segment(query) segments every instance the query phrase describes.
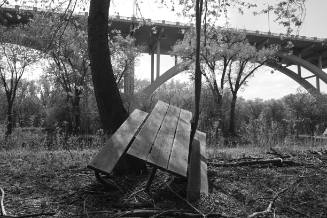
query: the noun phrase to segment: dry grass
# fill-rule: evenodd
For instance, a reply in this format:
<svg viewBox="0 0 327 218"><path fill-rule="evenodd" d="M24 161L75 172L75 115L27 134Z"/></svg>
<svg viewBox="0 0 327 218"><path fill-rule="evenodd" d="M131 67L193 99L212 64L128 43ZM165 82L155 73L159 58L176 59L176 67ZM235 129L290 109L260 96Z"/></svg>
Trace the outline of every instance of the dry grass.
<svg viewBox="0 0 327 218"><path fill-rule="evenodd" d="M68 151L64 150L52 151L20 149L8 151L0 151L0 186L6 190L5 206L9 214L16 215L36 213L47 211L52 211L56 213L55 217L113 217L125 210L131 210L137 208L153 208L165 210L173 209L184 210L195 212L192 208L174 194L167 187L169 174L160 172L155 179L149 194L142 191L149 175L110 177L121 187L122 193L114 189L109 189L96 182L93 172L85 168L97 150L88 149ZM229 162L233 159L247 156L268 158L272 156L266 154L267 148L238 147L234 148L208 149L210 155L208 167L209 188L210 194L193 205L203 213L211 213L215 212L233 217L244 217L256 211L264 210L276 193L286 188L286 192L279 196L274 206L275 217L327 217L327 156L326 147L307 148L302 146L295 146L281 149L283 152L291 155L293 160L303 163L302 166L283 167L265 166L258 165L249 167L216 167L209 163L220 162ZM185 197L185 182L171 184L173 190ZM106 211L106 213L95 214L96 211ZM310 152L315 150L320 152Z"/></svg>

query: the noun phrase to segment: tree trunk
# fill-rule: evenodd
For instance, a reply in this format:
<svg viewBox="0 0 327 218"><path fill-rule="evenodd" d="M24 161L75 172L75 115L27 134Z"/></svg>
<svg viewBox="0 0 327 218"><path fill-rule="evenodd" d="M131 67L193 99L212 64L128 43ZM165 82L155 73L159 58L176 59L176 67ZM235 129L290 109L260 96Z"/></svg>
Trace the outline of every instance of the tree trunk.
<svg viewBox="0 0 327 218"><path fill-rule="evenodd" d="M231 100L230 116L229 128L229 132L231 136L236 136L235 125L235 111L236 107L237 95L235 94L233 94L232 101Z"/></svg>
<svg viewBox="0 0 327 218"><path fill-rule="evenodd" d="M101 121L103 128L106 132L111 133L118 129L128 116L126 110L124 109L120 94L114 76L110 58L110 54L108 40L108 16L110 0L90 0L90 6L88 22L88 40L89 56L96 99Z"/></svg>
<svg viewBox="0 0 327 218"><path fill-rule="evenodd" d="M117 130L121 124L125 121L128 115L124 107L114 75L111 63L108 39L108 20L110 0L91 0L90 5L88 23L88 45L90 62L95 95L103 129L110 134ZM146 170L145 162L132 157L125 154L123 157L115 167L115 173L127 173L131 172L140 173Z"/></svg>
<svg viewBox="0 0 327 218"><path fill-rule="evenodd" d="M196 43L195 64L195 77L194 81L195 95L195 102L194 113L193 118L191 124L191 128L190 143L192 144L198 123L200 110L200 106L201 88L201 79L202 77L200 63L200 48L201 28L201 16L202 12L203 0L196 0L195 10L196 12Z"/></svg>
<svg viewBox="0 0 327 218"><path fill-rule="evenodd" d="M12 134L13 126L13 104L12 102L8 102L7 115L7 123L5 135L7 137L11 135Z"/></svg>
<svg viewBox="0 0 327 218"><path fill-rule="evenodd" d="M216 131L216 139L218 139L218 137L221 137L223 132L224 126L224 121L223 104L223 96L220 94L217 95L216 106L216 111L218 119L218 123L215 133Z"/></svg>
<svg viewBox="0 0 327 218"><path fill-rule="evenodd" d="M76 94L75 92L75 95L73 99L72 105L73 111L73 123L74 121L73 130L73 134L77 134L81 131L80 130L80 99L78 91Z"/></svg>

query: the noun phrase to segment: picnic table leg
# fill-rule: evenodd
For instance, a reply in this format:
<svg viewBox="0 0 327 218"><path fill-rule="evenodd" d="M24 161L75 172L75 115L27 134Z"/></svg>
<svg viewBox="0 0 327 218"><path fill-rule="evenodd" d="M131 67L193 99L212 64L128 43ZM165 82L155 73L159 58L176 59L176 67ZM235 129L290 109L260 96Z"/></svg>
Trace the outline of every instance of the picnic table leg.
<svg viewBox="0 0 327 218"><path fill-rule="evenodd" d="M153 167L151 174L146 185L145 190L145 191L149 191L150 186L154 178L155 174L157 170L157 167Z"/></svg>

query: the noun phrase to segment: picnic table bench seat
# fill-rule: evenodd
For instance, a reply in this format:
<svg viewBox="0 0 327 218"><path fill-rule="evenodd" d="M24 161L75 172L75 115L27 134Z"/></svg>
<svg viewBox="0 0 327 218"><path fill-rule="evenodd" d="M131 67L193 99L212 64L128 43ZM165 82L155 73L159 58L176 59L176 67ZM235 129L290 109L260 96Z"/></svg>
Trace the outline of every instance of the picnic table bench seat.
<svg viewBox="0 0 327 218"><path fill-rule="evenodd" d="M187 189L187 196L189 200L194 200L198 199L201 193L208 194L208 186L206 156L206 134L199 131L196 132L191 148L190 147L190 138L192 113L188 111L166 103L159 100L150 114L137 109L134 110L127 119L113 135L108 140L105 145L93 159L88 167L98 172L106 174L110 174L118 162L122 155L127 154L142 160L154 167L147 185L145 189L148 189L151 183L157 169L160 169L169 173L187 178L188 182Z"/></svg>

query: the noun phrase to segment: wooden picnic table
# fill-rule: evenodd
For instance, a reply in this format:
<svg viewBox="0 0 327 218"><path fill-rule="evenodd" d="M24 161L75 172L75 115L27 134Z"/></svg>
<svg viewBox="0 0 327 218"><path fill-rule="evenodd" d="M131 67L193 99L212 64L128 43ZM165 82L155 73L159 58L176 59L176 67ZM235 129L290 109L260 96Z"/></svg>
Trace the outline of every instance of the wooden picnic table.
<svg viewBox="0 0 327 218"><path fill-rule="evenodd" d="M151 113L149 115L145 112L136 109L115 133L88 166L97 172L101 172L107 174L111 173L121 156L126 153L127 154L140 159L151 165L153 169L146 187L148 190L157 169L165 171L177 176L188 177L188 195L192 198L198 198L199 193L207 193L208 189L207 170L205 148L206 144L205 142L206 138L205 134L199 131L196 132L195 139L192 145L192 149L190 149L190 137L192 113L188 111L166 103L162 101L158 101Z"/></svg>

